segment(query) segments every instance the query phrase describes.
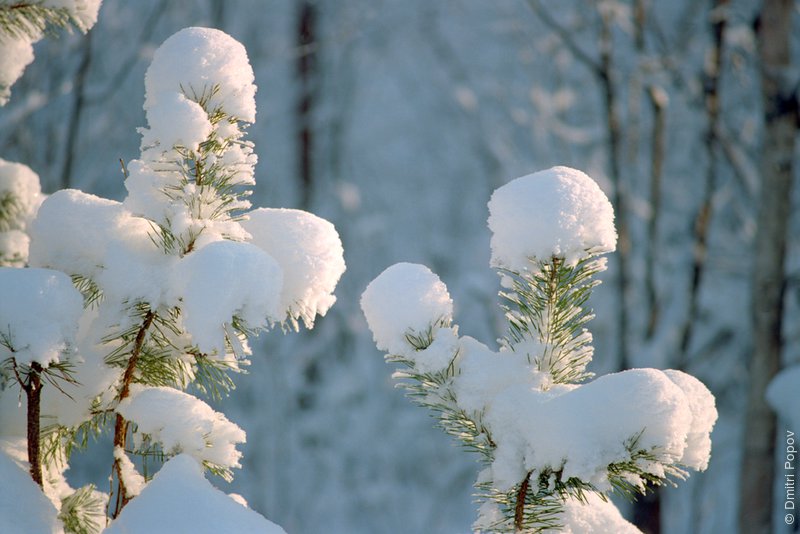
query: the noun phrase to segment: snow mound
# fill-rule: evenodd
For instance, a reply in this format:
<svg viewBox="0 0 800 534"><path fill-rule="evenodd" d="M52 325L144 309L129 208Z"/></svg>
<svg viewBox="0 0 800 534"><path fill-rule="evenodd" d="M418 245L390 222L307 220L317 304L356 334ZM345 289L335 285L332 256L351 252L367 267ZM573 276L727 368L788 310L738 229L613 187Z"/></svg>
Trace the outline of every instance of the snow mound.
<svg viewBox="0 0 800 534"><path fill-rule="evenodd" d="M145 86L146 94L144 107L150 121L151 113L163 98L174 99L173 94L180 91L193 100L202 95L207 96L207 110L219 109L236 118L251 123L255 121L255 93L254 76L244 46L222 31L208 28L191 27L179 31L171 36L156 50L152 62L145 75Z"/></svg>
<svg viewBox="0 0 800 534"><path fill-rule="evenodd" d="M143 387L135 384L131 389L131 395L120 402L117 411L126 419L135 422L138 427L138 432L149 435L153 440L161 443L165 452L169 454L186 453L200 462L206 462L227 468L240 467L241 452L235 449L236 444L245 442L246 437L244 431L226 418L222 413L216 412L206 403L191 395L169 387Z"/></svg>
<svg viewBox="0 0 800 534"><path fill-rule="evenodd" d="M29 534L33 533L52 534L63 534L63 529L57 518L57 510L29 474L4 452L0 451L0 513L0 532L7 534Z"/></svg>
<svg viewBox="0 0 800 534"><path fill-rule="evenodd" d="M583 503L572 497L565 502L564 509L559 519L563 528L558 530L562 534L605 534L609 533L620 534L641 534L640 530L630 522L626 521L613 503L602 499L596 492L585 492L587 502ZM557 532L549 530L545 532Z"/></svg>
<svg viewBox="0 0 800 534"><path fill-rule="evenodd" d="M265 251L276 260L282 269L284 277L279 306L283 315L287 315L295 321L302 318L307 328L312 328L316 314L323 316L337 299L332 294L345 268L342 244L334 226L326 220L304 211L292 209L270 209L262 208L248 212L248 219L242 222L243 228L252 236L250 242Z"/></svg>
<svg viewBox="0 0 800 534"><path fill-rule="evenodd" d="M488 204L490 215L487 223L492 233L491 244L491 266L519 272L536 270L529 260L547 261L552 257L563 258L567 264L573 265L583 258L615 250L617 238L614 223L613 209L607 197L593 180L582 172L571 168L559 166L518 178L495 190Z"/></svg>
<svg viewBox="0 0 800 534"><path fill-rule="evenodd" d="M0 273L0 349L0 361L13 356L18 365L29 365L33 362L38 362L44 367L53 362L58 362L63 352L73 345L83 307L83 298L73 286L71 279L63 273L47 269L21 269L1 268ZM13 347L11 352L6 344Z"/></svg>
<svg viewBox="0 0 800 534"><path fill-rule="evenodd" d="M283 529L212 486L204 476L200 465L190 456L182 454L168 461L142 491L140 495L132 500L103 533L108 534L216 534L227 532L242 534L286 534Z"/></svg>
<svg viewBox="0 0 800 534"><path fill-rule="evenodd" d="M361 306L378 348L391 354L407 354L410 350L406 335L423 335L438 323L449 324L452 319L453 304L446 287L439 277L423 265L407 263L398 263L386 269L368 285L361 297Z"/></svg>

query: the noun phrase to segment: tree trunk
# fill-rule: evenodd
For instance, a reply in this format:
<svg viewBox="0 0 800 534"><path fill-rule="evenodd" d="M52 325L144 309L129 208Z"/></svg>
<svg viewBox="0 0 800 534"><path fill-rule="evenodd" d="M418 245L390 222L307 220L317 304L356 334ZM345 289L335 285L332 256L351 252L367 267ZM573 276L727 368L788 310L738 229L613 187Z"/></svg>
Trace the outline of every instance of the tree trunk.
<svg viewBox="0 0 800 534"><path fill-rule="evenodd" d="M792 0L763 0L758 32L764 121L764 133L761 166L762 182L755 244L752 285L753 343L754 350L750 364L750 380L745 424L743 460L740 483L739 516L739 529L741 533L756 534L771 532L774 455L776 420L764 397L765 389L780 367L781 331L785 282L784 266L787 224L789 216L793 167L794 140L797 128L797 98L789 84L790 46L793 4Z"/></svg>
<svg viewBox="0 0 800 534"><path fill-rule="evenodd" d="M313 113L316 102L315 95L315 89L317 73L317 9L315 3L310 0L304 0L298 5L297 26L297 39L298 55L296 65L300 94L296 110L297 132L298 174L300 179L301 195L300 204L303 209L310 209L311 195L314 181L313 170Z"/></svg>

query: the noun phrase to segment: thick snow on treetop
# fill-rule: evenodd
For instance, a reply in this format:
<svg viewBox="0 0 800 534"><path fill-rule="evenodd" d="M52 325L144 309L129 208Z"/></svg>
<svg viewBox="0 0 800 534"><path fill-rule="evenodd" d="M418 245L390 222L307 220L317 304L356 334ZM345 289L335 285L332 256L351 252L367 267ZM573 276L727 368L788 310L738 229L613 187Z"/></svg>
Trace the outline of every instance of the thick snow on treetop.
<svg viewBox="0 0 800 534"><path fill-rule="evenodd" d="M13 356L19 366L37 362L45 367L52 362L58 362L63 352L74 344L78 322L83 311L83 300L79 292L73 287L71 279L63 273L46 269L30 269L0 268L0 349L0 361Z"/></svg>
<svg viewBox="0 0 800 534"><path fill-rule="evenodd" d="M519 178L495 190L488 204L490 214L488 224L491 231L491 266L519 272L536 269L530 262L530 257L540 261L548 261L553 256L564 259L570 265L588 256L613 251L617 245L613 209L607 197L593 180L582 172L568 167L558 166Z"/></svg>
<svg viewBox="0 0 800 534"><path fill-rule="evenodd" d="M406 338L407 334L422 335L438 323L448 323L452 320L453 304L446 287L440 278L423 265L407 263L398 263L388 268L368 285L361 297L361 306L378 348L392 354L405 354L409 352L409 346Z"/></svg>
<svg viewBox="0 0 800 534"><path fill-rule="evenodd" d="M222 31L208 28L191 27L181 30L170 37L157 49L145 76L146 97L144 106L150 121L150 111L167 99L173 102L175 93L182 90L187 97L210 95L206 109L211 110L219 109L240 120L253 123L256 115L254 75L244 46ZM210 94L216 86L218 92Z"/></svg>
<svg viewBox="0 0 800 534"><path fill-rule="evenodd" d="M225 532L241 534L285 534L284 530L230 496L213 487L204 476L200 465L190 455L182 454L169 460L139 494L102 533L107 534L217 534Z"/></svg>

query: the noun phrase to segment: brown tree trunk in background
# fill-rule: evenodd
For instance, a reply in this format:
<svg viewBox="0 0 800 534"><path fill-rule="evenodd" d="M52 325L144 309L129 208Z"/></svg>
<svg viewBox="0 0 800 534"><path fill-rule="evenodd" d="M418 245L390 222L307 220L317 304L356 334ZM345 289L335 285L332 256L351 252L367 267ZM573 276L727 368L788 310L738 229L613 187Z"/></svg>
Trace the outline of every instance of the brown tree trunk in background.
<svg viewBox="0 0 800 534"><path fill-rule="evenodd" d="M300 93L296 111L297 134L298 174L300 181L300 203L302 208L309 209L313 184L313 111L315 103L315 89L317 73L317 9L315 3L309 0L304 0L298 4L297 21L297 47L298 53L296 69Z"/></svg>
<svg viewBox="0 0 800 534"><path fill-rule="evenodd" d="M758 534L771 532L776 420L764 397L766 387L780 368L781 332L785 283L784 264L793 172L794 141L797 130L797 96L789 85L791 63L790 45L794 2L790 0L763 0L758 33L764 118L764 135L761 156L762 183L754 250L751 306L753 317L753 353L750 366L739 501L739 529L741 533Z"/></svg>

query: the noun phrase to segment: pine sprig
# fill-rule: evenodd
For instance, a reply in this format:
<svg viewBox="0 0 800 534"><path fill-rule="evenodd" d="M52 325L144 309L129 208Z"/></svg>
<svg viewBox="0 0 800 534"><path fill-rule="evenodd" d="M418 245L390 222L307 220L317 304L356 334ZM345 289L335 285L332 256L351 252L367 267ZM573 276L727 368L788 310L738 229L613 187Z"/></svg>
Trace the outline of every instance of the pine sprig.
<svg viewBox="0 0 800 534"><path fill-rule="evenodd" d="M12 3L0 3L0 31L4 34L13 38L23 38L36 39L45 34L54 34L56 29L68 29L72 26L82 29L84 24L72 14L69 9L62 7L49 7L42 5L42 2L28 2L20 1Z"/></svg>
<svg viewBox="0 0 800 534"><path fill-rule="evenodd" d="M97 534L102 531L105 525L105 498L101 493L97 492L93 484L89 484L78 489L74 492L61 500L61 507L58 517L63 524L65 532L69 534Z"/></svg>
<svg viewBox="0 0 800 534"><path fill-rule="evenodd" d="M591 336L583 326L595 316L586 305L593 289L599 282L594 276L605 269L605 259L588 258L581 260L574 266L566 265L563 259L553 257L547 262L531 259L533 270L524 272L501 271L511 282L511 290L499 293L504 302L501 306L509 323L509 327L505 342L513 350L515 346L530 340L542 346L542 354L534 356L532 363L541 371L550 373L554 383L578 383L593 376L584 369L591 359L593 352Z"/></svg>
<svg viewBox="0 0 800 534"><path fill-rule="evenodd" d="M12 191L5 191L0 196L0 232L6 232L10 230L20 229L19 224L20 218L24 213L25 207L18 196Z"/></svg>

